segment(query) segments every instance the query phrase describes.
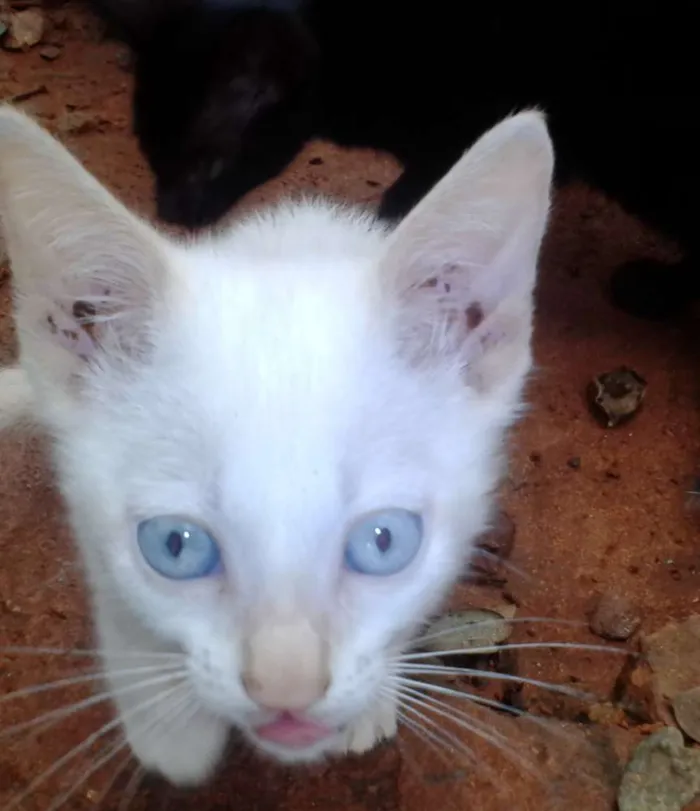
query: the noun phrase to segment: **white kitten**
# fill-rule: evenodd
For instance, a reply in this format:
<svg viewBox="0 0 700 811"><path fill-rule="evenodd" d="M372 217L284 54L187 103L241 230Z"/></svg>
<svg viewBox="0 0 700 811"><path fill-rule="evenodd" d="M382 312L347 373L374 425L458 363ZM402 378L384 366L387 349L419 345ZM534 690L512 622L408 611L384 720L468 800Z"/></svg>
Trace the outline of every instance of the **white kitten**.
<svg viewBox="0 0 700 811"><path fill-rule="evenodd" d="M444 598L488 520L506 429L517 415L524 379L531 365L530 340L537 258L548 214L553 153L543 118L533 111L511 117L486 134L397 229L390 234L367 214L321 202L287 205L243 222L225 233L188 242L171 241L128 212L57 143L28 119L6 107L0 111L0 210L14 275L22 370L6 370L0 378L0 423L10 424L25 410L53 437L56 469L86 568L108 680L129 741L140 762L178 784L197 783L213 772L232 726L279 760L308 761L334 751L362 751L396 730L394 659Z"/></svg>

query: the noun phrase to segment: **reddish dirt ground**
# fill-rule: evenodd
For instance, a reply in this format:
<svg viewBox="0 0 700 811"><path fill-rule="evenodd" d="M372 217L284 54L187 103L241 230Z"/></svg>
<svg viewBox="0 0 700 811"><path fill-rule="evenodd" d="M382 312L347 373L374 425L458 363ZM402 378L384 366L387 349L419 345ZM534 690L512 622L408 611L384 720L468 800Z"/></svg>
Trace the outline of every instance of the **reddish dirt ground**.
<svg viewBox="0 0 700 811"><path fill-rule="evenodd" d="M519 617L546 617L584 622L593 600L601 593L620 593L640 609L645 633L700 610L698 521L686 491L696 468L700 443L697 377L697 319L661 326L638 322L610 308L603 287L615 264L639 256L672 252L609 201L582 187L561 194L544 255L538 306L535 348L538 368L529 388L530 411L513 435L511 464L501 497L518 530L507 583L495 586L461 586L453 598L454 607L516 601ZM153 778L142 782L127 764L106 799L101 796L122 760L89 776L65 804L70 809L245 809L249 811L423 811L427 809L495 811L612 810L621 767L645 729L618 714L607 723L579 723L586 706L530 687L522 695L527 709L556 720L545 724L489 713L477 715L506 740L516 756L530 760L529 770L519 769L491 744L455 727L449 727L473 752L475 765L462 753L442 759L405 729L399 740L372 753L311 770L287 771L235 748L214 785L192 793L174 791ZM0 96L38 114L44 124L66 142L101 180L140 212L151 212L151 179L130 132L130 76L122 47L102 40L99 27L86 15L69 6L49 12L53 24L43 43L57 44L60 55L49 62L36 47L25 53L0 51ZM42 442L14 433L0 439L0 641L4 644L68 647L91 644L85 602L62 509L51 483ZM87 694L78 690L0 703L0 810L108 718L106 708L92 708L42 734L3 736L2 730ZM361 202L375 202L399 169L389 158L367 151L345 151L321 143L310 145L283 177L252 194L243 206L255 205L301 189L323 192ZM618 654L533 650L519 658L519 673L530 678L583 687L606 701L624 661ZM645 406L632 422L609 431L590 416L583 393L592 376L624 364L636 369L649 383ZM0 694L75 672L75 663L42 658L0 658ZM97 745L41 780L21 808L44 811L100 758ZM574 641L604 644L583 626L518 625L512 638L531 642ZM8 362L16 351L10 314L10 284L0 281L0 362Z"/></svg>

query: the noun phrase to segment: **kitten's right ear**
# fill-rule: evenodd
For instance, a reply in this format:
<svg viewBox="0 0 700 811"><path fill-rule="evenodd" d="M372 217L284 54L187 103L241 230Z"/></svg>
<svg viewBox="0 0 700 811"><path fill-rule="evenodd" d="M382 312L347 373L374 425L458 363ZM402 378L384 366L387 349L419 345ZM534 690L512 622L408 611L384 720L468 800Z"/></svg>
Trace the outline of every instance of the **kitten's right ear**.
<svg viewBox="0 0 700 811"><path fill-rule="evenodd" d="M392 233L382 267L382 280L399 304L399 343L412 362L435 363L459 368L468 387L509 402L517 395L531 361L530 350L534 290L539 253L548 218L554 155L544 116L530 110L500 122L480 138Z"/></svg>
<svg viewBox="0 0 700 811"><path fill-rule="evenodd" d="M134 361L148 354L155 305L163 300L166 282L168 243L150 227L129 212L52 137L27 116L5 105L0 108L0 219L12 269L16 303L16 318L23 361L43 383L63 388L93 362Z"/></svg>

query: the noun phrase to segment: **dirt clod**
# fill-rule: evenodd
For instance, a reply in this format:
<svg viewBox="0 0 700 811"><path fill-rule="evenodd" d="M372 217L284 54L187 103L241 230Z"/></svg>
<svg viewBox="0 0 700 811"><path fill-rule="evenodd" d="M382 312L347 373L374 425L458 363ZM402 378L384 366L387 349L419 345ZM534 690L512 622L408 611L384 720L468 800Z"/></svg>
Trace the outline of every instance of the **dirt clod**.
<svg viewBox="0 0 700 811"><path fill-rule="evenodd" d="M11 598L4 598L0 600L0 613L13 614L18 615L23 613L22 607Z"/></svg>
<svg viewBox="0 0 700 811"><path fill-rule="evenodd" d="M700 743L700 686L683 692L675 696L672 703L675 717L678 724L688 737Z"/></svg>
<svg viewBox="0 0 700 811"><path fill-rule="evenodd" d="M12 95L6 100L12 103L18 103L29 100L37 96L48 93L48 88L42 84L30 88L22 92Z"/></svg>
<svg viewBox="0 0 700 811"><path fill-rule="evenodd" d="M670 623L655 633L642 638L642 648L657 683L660 694L668 701L673 701L678 694L700 686L700 615L693 615L681 623Z"/></svg>
<svg viewBox="0 0 700 811"><path fill-rule="evenodd" d="M672 719L663 699L659 695L653 673L647 662L640 661L635 657L630 657L618 677L613 692L613 699L623 705L628 715L637 722L650 723L662 722L666 724L672 723Z"/></svg>
<svg viewBox="0 0 700 811"><path fill-rule="evenodd" d="M683 622L668 624L655 633L640 636L640 646L645 658L628 661L618 678L615 693L616 700L623 701L632 713L642 719L652 722L660 721L668 725L677 723L683 728L684 722L688 726L687 735L694 737L692 730L697 730L694 713L698 711L694 706L700 697L700 615L693 615ZM680 700L682 721L676 711L676 700L685 693L685 698Z"/></svg>
<svg viewBox="0 0 700 811"><path fill-rule="evenodd" d="M107 122L99 115L89 111L77 110L65 110L58 118L56 123L57 131L62 134L80 135L98 130Z"/></svg>
<svg viewBox="0 0 700 811"><path fill-rule="evenodd" d="M595 416L608 428L612 428L630 419L637 413L641 406L647 389L647 381L640 375L632 369L623 366L613 371L601 374L592 380L587 389L587 395L590 406Z"/></svg>
<svg viewBox="0 0 700 811"><path fill-rule="evenodd" d="M469 580L474 573L477 578L484 578L488 581L495 583L499 580L499 575L501 568L501 561L506 560L511 556L516 538L516 527L514 522L507 513L500 511L490 530L483 535L477 540L473 558L470 564L470 569L466 576Z"/></svg>
<svg viewBox="0 0 700 811"><path fill-rule="evenodd" d="M624 641L630 638L639 627L641 623L641 617L635 606L625 597L612 593L605 593L600 598L590 618L589 624L592 631L599 636L609 640Z"/></svg>
<svg viewBox="0 0 700 811"><path fill-rule="evenodd" d="M674 727L664 727L639 744L623 776L618 794L618 811L682 811L700 792L700 750L685 748L681 732Z"/></svg>
<svg viewBox="0 0 700 811"><path fill-rule="evenodd" d="M500 511L491 529L478 542L479 547L486 550L501 559L507 559L511 556L515 542L516 536L516 527L514 522L506 512Z"/></svg>
<svg viewBox="0 0 700 811"><path fill-rule="evenodd" d="M588 708L587 713L589 719L594 723L604 726L620 726L624 725L625 719L625 714L623 709L607 702L593 704Z"/></svg>
<svg viewBox="0 0 700 811"><path fill-rule="evenodd" d="M9 50L15 50L22 51L27 50L41 42L45 31L45 18L40 9L31 8L10 13L4 21L7 29L2 41L3 47Z"/></svg>
<svg viewBox="0 0 700 811"><path fill-rule="evenodd" d="M511 633L511 625L507 620L514 616L516 610L511 606L504 606L501 612L482 609L473 609L445 614L429 626L426 633L430 637L426 641L425 648L440 654L446 651L468 651L475 648L490 647L500 644L507 640Z"/></svg>

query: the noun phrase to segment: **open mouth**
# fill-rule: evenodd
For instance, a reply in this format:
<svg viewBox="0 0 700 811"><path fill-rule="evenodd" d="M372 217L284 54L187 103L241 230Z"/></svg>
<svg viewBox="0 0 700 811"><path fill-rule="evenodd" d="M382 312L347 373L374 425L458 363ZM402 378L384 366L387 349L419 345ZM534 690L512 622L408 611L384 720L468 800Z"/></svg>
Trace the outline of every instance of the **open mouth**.
<svg viewBox="0 0 700 811"><path fill-rule="evenodd" d="M263 741L291 748L300 749L312 746L335 735L338 730L313 721L299 718L288 712L283 712L276 719L255 729L255 735Z"/></svg>

